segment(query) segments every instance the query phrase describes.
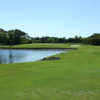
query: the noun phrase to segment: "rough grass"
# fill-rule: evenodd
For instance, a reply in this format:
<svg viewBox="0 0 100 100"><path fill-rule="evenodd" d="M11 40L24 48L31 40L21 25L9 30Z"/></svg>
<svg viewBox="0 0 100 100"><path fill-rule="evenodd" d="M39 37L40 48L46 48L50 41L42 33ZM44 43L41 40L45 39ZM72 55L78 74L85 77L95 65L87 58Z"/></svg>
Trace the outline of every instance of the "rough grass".
<svg viewBox="0 0 100 100"><path fill-rule="evenodd" d="M82 46L77 50L71 51L68 53L63 53L59 55L56 55L56 56L61 58L61 60L55 61L43 61L28 63L12 64L4 65L6 64L0 65L0 100L100 100L100 47L90 46Z"/></svg>

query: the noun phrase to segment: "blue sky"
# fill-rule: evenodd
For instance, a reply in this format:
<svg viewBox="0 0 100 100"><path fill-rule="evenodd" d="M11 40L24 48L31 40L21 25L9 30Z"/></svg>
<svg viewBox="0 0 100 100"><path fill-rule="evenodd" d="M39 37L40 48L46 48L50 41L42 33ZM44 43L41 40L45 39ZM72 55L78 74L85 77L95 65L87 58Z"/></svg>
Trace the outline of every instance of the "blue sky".
<svg viewBox="0 0 100 100"><path fill-rule="evenodd" d="M16 29L14 28L20 29L28 33L32 36L49 36L68 37L72 37L76 35L81 36L88 36L92 34L92 33L96 33L100 32L100 0L0 0L0 28L3 28L7 30L12 29Z"/></svg>

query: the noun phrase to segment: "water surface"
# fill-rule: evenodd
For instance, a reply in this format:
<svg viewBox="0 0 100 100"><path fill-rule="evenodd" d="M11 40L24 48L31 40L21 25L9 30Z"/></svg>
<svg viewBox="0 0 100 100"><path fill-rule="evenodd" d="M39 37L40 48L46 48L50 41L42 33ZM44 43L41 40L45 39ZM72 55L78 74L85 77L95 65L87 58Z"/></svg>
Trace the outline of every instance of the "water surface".
<svg viewBox="0 0 100 100"><path fill-rule="evenodd" d="M64 52L64 50L30 50L16 49L18 50L12 49L0 49L0 64L16 63L21 62L28 62L37 61L44 58L45 57L51 56L56 54Z"/></svg>

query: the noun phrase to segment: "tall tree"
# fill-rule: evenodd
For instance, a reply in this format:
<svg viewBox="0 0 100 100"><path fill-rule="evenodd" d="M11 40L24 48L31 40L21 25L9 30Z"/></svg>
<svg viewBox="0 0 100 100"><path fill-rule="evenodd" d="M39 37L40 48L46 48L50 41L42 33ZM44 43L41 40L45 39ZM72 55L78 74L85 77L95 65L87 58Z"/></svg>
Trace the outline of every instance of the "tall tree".
<svg viewBox="0 0 100 100"><path fill-rule="evenodd" d="M26 33L20 30L16 29L17 30L12 30L8 31L9 44L12 45L21 44L22 37L23 38L27 38L28 37Z"/></svg>

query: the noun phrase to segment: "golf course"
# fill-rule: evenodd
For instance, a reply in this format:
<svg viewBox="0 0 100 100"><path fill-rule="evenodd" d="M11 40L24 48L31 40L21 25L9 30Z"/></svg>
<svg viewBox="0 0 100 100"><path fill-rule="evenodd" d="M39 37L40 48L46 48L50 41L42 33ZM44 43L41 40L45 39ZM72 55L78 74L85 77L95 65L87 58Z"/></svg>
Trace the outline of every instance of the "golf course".
<svg viewBox="0 0 100 100"><path fill-rule="evenodd" d="M58 60L44 61L40 61L24 63L3 64L0 64L0 100L100 100L100 46L82 45L75 50L70 50L70 51L55 55L53 56L61 58ZM56 48L70 48L69 44L61 44L55 45L57 44L46 45L38 44L38 46L33 45L33 48L37 47L40 48L51 48L49 47ZM21 45L15 47L19 48L32 48L32 45Z"/></svg>

